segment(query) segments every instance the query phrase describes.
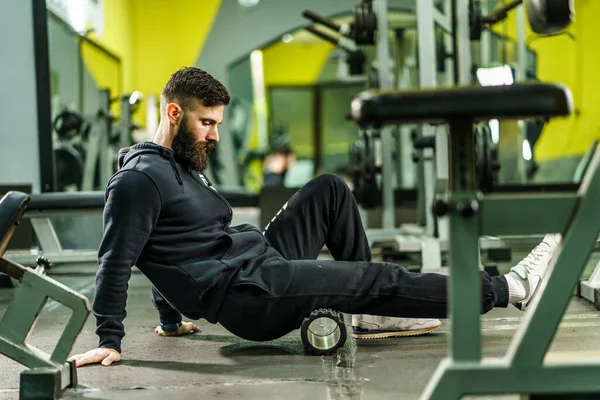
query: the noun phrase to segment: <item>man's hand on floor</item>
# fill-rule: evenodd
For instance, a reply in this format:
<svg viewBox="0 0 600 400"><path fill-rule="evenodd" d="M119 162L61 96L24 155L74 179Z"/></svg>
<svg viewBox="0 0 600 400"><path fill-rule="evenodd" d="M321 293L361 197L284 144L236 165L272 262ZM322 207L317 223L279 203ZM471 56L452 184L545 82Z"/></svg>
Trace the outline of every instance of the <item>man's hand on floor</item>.
<svg viewBox="0 0 600 400"><path fill-rule="evenodd" d="M79 367L88 364L100 363L104 366L108 366L115 362L121 361L121 357L120 353L113 349L107 348L98 348L89 351L83 354L74 355L72 358L74 359L77 367Z"/></svg>
<svg viewBox="0 0 600 400"><path fill-rule="evenodd" d="M161 336L180 336L190 334L196 332L200 332L200 328L196 325L190 322L182 321L181 325L177 331L171 332L164 332L159 325L156 327L155 332Z"/></svg>

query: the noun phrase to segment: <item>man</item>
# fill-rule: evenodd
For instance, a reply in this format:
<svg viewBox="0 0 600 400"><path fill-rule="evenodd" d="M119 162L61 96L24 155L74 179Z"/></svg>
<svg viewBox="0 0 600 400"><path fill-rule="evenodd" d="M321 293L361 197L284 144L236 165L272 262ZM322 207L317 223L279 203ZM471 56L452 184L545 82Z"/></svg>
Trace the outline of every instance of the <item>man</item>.
<svg viewBox="0 0 600 400"><path fill-rule="evenodd" d="M371 254L356 204L347 186L333 175L323 175L309 182L293 196L263 232L250 225L230 226L233 210L202 174L210 152L219 139L218 128L230 98L224 86L199 68L183 68L172 75L161 95L161 121L153 142L135 145L120 152L119 169L107 185L103 237L100 247L93 312L97 320L98 348L74 357L77 366L100 362L104 367L120 360L128 282L133 264L153 283L153 300L159 312L160 326L155 330L162 335L181 335L199 330L196 325L182 320L182 316L219 323L238 337L255 341L273 340L299 328L302 320L316 308L330 308L353 315L354 335L358 337L387 337L423 333L439 327L439 320L412 318L441 318L447 315L446 277L438 274L411 273L393 263L371 263ZM482 312L512 304L524 310L544 275L559 239L558 235L547 235L544 241L505 276L490 277L482 272ZM325 243L336 261L316 260Z"/></svg>
<svg viewBox="0 0 600 400"><path fill-rule="evenodd" d="M286 176L296 159L295 153L290 145L285 143L275 147L265 158L263 164L263 187L284 186Z"/></svg>

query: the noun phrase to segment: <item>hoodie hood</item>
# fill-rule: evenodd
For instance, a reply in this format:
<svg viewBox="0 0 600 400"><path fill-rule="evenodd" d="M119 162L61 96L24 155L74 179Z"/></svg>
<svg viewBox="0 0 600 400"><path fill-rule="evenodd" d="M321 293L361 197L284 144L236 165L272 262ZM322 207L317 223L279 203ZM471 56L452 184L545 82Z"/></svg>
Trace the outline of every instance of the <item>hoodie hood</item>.
<svg viewBox="0 0 600 400"><path fill-rule="evenodd" d="M173 150L159 145L152 142L142 142L134 145L130 147L119 149L118 168L120 169L127 163L143 154L156 154L168 160L172 168L178 182L181 186L183 182L178 169L177 164L174 158Z"/></svg>

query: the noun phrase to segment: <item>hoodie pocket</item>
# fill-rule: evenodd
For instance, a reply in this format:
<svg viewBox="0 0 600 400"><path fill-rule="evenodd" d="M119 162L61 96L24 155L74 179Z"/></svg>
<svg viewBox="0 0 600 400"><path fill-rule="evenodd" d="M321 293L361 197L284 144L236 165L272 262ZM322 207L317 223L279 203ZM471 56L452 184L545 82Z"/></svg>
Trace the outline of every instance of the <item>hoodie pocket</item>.
<svg viewBox="0 0 600 400"><path fill-rule="evenodd" d="M182 265L180 268L194 280L199 286L202 292L203 292L210 288L215 282L216 277L223 271L227 269L227 267L223 262L216 260L206 260Z"/></svg>
<svg viewBox="0 0 600 400"><path fill-rule="evenodd" d="M270 296L271 294L265 286L253 281L236 281L232 286L236 293L242 295L252 297L257 297Z"/></svg>
<svg viewBox="0 0 600 400"><path fill-rule="evenodd" d="M272 282L265 281L262 274L261 267L257 266L250 268L243 268L238 274L231 286L238 294L253 296L273 296L275 293L268 287L274 283Z"/></svg>

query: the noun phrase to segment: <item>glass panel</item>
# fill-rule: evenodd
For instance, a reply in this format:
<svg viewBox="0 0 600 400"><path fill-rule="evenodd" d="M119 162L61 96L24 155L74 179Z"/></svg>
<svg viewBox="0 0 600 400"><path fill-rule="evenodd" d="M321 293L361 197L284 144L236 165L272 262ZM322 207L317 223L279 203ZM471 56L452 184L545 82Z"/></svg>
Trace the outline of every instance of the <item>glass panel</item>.
<svg viewBox="0 0 600 400"><path fill-rule="evenodd" d="M314 132L314 92L313 87L271 87L269 101L271 129L271 149L287 144L295 156L295 160L290 164L284 179L284 185L290 187L298 187L310 180L314 175L314 157L315 153ZM277 173L279 169L273 166L279 163L269 164L269 157L265 162L265 169Z"/></svg>
<svg viewBox="0 0 600 400"><path fill-rule="evenodd" d="M321 145L322 151L320 172L340 173L349 163L349 151L351 143L359 139L358 130L356 124L346 119L348 113L351 100L357 93L363 89L363 86L359 84L353 85L329 87L323 87L321 91Z"/></svg>
<svg viewBox="0 0 600 400"><path fill-rule="evenodd" d="M129 99L121 98L122 88L121 61L95 42L90 41L76 32L65 22L52 12L48 10L48 36L50 75L52 132L48 132L52 137L57 186L56 191L77 191L102 190L110 177L116 171L116 160L118 148L132 145L130 121L109 120L110 114L115 117L119 117L121 113L121 102L127 103ZM127 108L128 120L135 109L136 105L132 105ZM120 141L121 132L124 141Z"/></svg>

